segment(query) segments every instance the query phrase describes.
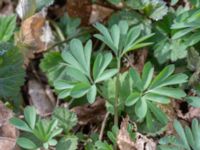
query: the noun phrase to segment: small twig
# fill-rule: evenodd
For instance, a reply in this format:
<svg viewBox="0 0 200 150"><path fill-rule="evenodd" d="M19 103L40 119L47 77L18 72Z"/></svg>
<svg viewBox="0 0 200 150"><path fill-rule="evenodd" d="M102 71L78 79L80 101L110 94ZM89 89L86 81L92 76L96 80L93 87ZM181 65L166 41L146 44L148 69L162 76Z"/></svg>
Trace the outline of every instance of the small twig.
<svg viewBox="0 0 200 150"><path fill-rule="evenodd" d="M71 39L76 38L82 35L84 35L88 33L92 33L96 30L92 29L89 29L91 30L87 30L76 35L68 38L62 41L58 42L53 45L49 47L44 51L48 52L46 51L53 49L55 47L63 44L70 41Z"/></svg>
<svg viewBox="0 0 200 150"><path fill-rule="evenodd" d="M110 114L111 113L107 112L102 123L100 132L99 136L99 140L102 140L104 131L106 124L107 121Z"/></svg>

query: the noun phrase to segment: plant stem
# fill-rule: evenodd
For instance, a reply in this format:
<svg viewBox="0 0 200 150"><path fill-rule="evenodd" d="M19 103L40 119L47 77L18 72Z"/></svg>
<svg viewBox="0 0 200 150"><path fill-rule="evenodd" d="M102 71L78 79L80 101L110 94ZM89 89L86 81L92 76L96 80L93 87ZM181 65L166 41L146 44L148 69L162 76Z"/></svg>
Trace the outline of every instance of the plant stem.
<svg viewBox="0 0 200 150"><path fill-rule="evenodd" d="M120 79L119 78L120 74L121 62L121 58L119 58L121 57L117 58L117 64L118 72L116 77L115 86L115 95L114 110L114 125L118 127L118 102L119 98L120 84ZM116 150L117 149L117 145L115 143L114 148Z"/></svg>
<svg viewBox="0 0 200 150"><path fill-rule="evenodd" d="M106 124L107 121L110 114L111 113L107 112L102 123L99 137L99 140L102 140L104 131Z"/></svg>
<svg viewBox="0 0 200 150"><path fill-rule="evenodd" d="M116 86L115 89L115 96L114 111L114 125L118 126L118 101L119 97L120 83L119 74L120 76L120 68L121 64L120 66L121 61L120 60L122 59L117 59L117 64L118 72L116 77L115 86Z"/></svg>

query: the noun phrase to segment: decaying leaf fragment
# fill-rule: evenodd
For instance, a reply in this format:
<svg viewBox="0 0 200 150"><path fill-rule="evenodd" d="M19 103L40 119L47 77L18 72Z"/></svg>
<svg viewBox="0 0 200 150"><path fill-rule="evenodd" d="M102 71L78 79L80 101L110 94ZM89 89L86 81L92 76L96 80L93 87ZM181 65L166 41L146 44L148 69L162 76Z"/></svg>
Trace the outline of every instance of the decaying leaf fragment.
<svg viewBox="0 0 200 150"><path fill-rule="evenodd" d="M9 124L9 119L13 116L12 111L5 107L3 103L1 101L0 103L0 149L5 150L13 150L15 148L16 144L16 139L18 135L18 133L17 129L13 126Z"/></svg>
<svg viewBox="0 0 200 150"><path fill-rule="evenodd" d="M0 0L0 16L7 16L12 14L13 12L13 5L11 1L12 0Z"/></svg>
<svg viewBox="0 0 200 150"><path fill-rule="evenodd" d="M147 137L139 133L136 133L136 140L134 141L131 139L127 130L128 126L129 118L127 117L122 121L121 125L117 138L117 143L120 150L156 150L156 144L152 139L148 139Z"/></svg>
<svg viewBox="0 0 200 150"><path fill-rule="evenodd" d="M78 123L81 125L85 125L91 123L91 124L95 123L99 123L102 122L106 114L105 101L99 98L91 105L87 104L82 106L75 107L71 110L76 113L78 118Z"/></svg>
<svg viewBox="0 0 200 150"><path fill-rule="evenodd" d="M39 115L44 116L48 115L53 112L54 106L55 108L55 100L50 91L46 91L41 84L41 83L36 80L30 80L28 83L29 90L28 91L30 98L30 103L34 105Z"/></svg>
<svg viewBox="0 0 200 150"><path fill-rule="evenodd" d="M43 11L39 12L27 19L22 22L21 29L19 35L19 42L23 43L23 44L32 50L37 53L42 51L46 50L48 45L52 43L54 38L50 27L48 22L46 20L46 13L44 9Z"/></svg>
<svg viewBox="0 0 200 150"><path fill-rule="evenodd" d="M67 11L69 15L69 16L73 17L77 17L81 18L82 24L85 25L92 24L96 22L104 21L106 19L112 14L113 10L114 9L108 8L107 7L97 4L93 4L92 5L91 0L67 0Z"/></svg>

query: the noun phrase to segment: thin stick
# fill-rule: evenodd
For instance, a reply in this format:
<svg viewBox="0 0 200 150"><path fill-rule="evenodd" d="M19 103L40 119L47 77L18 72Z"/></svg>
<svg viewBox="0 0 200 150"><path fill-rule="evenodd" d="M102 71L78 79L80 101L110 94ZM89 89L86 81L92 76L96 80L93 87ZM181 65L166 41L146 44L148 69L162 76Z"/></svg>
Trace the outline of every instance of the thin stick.
<svg viewBox="0 0 200 150"><path fill-rule="evenodd" d="M107 121L110 114L111 113L107 112L102 123L99 137L99 140L102 140L104 131L106 124Z"/></svg>

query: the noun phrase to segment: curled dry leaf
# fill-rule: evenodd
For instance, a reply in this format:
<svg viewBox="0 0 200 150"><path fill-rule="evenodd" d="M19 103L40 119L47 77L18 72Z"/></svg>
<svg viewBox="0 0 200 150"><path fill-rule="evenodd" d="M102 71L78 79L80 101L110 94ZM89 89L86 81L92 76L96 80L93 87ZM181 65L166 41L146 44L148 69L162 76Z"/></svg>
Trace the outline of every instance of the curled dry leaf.
<svg viewBox="0 0 200 150"><path fill-rule="evenodd" d="M0 103L0 148L3 150L13 150L15 147L16 143L16 139L18 135L18 133L17 129L13 126L9 124L9 119L13 116L12 111L5 107L3 103L1 101Z"/></svg>
<svg viewBox="0 0 200 150"><path fill-rule="evenodd" d="M48 44L49 46L53 40L53 35L50 27L48 22L46 22L46 14L45 10L44 10L40 12L23 21L21 27L19 41L32 50L37 53L42 51L46 50Z"/></svg>
<svg viewBox="0 0 200 150"><path fill-rule="evenodd" d="M136 140L134 141L131 139L127 130L128 126L129 119L127 116L122 122L120 128L117 138L117 143L120 150L156 150L156 143L151 139L150 139L143 135L139 133L136 133Z"/></svg>
<svg viewBox="0 0 200 150"><path fill-rule="evenodd" d="M44 8L42 11L24 20L21 25L20 31L17 36L17 43L24 55L25 59L25 62L26 66L29 62L29 58L30 59L34 58L34 53L39 53L44 51L50 46L53 44L54 37L51 29L49 25L48 21L46 21L46 11Z"/></svg>
<svg viewBox="0 0 200 150"><path fill-rule="evenodd" d="M87 104L82 106L75 107L71 110L76 113L78 118L78 123L81 125L85 125L90 123L93 124L95 124L93 123L97 124L103 121L104 118L106 114L105 101L99 98L91 105Z"/></svg>
<svg viewBox="0 0 200 150"><path fill-rule="evenodd" d="M40 116L46 116L52 113L53 110L56 104L55 105L55 100L51 91L50 90L45 90L45 89L41 84L41 83L36 80L30 80L28 83L28 93L30 97L30 100L29 100L32 105L34 105L37 111Z"/></svg>

